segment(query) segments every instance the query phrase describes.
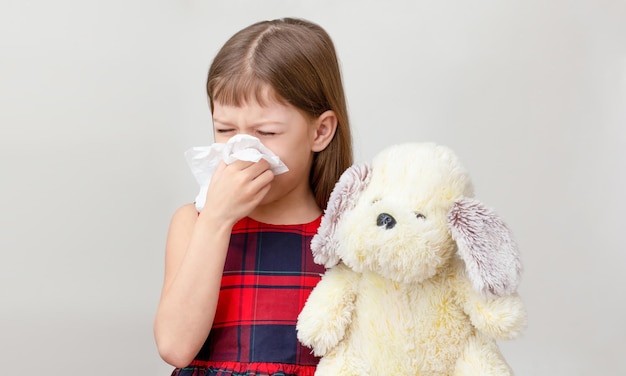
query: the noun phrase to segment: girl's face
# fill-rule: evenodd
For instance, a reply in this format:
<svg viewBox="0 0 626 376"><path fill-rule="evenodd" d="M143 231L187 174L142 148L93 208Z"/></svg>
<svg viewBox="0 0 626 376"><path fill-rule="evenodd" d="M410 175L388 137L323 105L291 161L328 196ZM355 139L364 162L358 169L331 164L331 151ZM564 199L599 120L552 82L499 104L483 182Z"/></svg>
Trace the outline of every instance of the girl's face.
<svg viewBox="0 0 626 376"><path fill-rule="evenodd" d="M268 148L277 155L290 170L286 173L275 176L271 189L263 202L267 203L294 193L308 194L312 191L309 186L309 175L316 143L317 125L317 119L311 119L295 107L275 100L267 100L263 106L256 102L248 102L240 106L232 106L214 102L213 108L214 142L225 143L236 134L246 134L256 137Z"/></svg>

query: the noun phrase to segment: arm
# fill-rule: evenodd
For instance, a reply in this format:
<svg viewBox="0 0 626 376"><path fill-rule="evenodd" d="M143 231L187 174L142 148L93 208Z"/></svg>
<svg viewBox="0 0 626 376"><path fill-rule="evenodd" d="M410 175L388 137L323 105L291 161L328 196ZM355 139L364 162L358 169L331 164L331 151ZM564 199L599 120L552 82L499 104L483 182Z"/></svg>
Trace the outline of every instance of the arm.
<svg viewBox="0 0 626 376"><path fill-rule="evenodd" d="M313 290L298 318L297 328L298 338L302 344L313 349L315 356L323 356L340 342L343 338L347 329L351 323L360 276L344 265L340 264L326 271L322 279Z"/></svg>
<svg viewBox="0 0 626 376"><path fill-rule="evenodd" d="M266 194L273 176L266 161L256 163L244 162L236 162L228 166L221 164L212 179L207 196L205 208L199 216L192 204L184 206L175 213L171 221L166 244L165 275L161 296L154 323L155 338L160 355L168 363L177 367L187 366L198 352L206 339L212 326L217 304L221 279L232 227L238 220L248 214Z"/></svg>
<svg viewBox="0 0 626 376"><path fill-rule="evenodd" d="M517 337L526 326L526 312L523 304L517 293L500 296L493 296L487 297L477 292L473 289L468 281L461 289L462 293L463 308L465 312L469 317L473 325L481 332L495 339L511 339Z"/></svg>

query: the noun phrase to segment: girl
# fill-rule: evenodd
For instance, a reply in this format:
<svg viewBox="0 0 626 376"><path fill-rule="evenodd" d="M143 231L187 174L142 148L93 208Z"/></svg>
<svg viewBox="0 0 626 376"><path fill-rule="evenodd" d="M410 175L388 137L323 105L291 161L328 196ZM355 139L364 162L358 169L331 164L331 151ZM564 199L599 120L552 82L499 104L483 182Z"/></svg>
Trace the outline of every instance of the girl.
<svg viewBox="0 0 626 376"><path fill-rule="evenodd" d="M274 176L265 160L256 163L239 161L226 165L222 162L212 177L203 211L198 213L193 204L184 205L173 215L167 239L164 283L154 325L157 346L162 359L176 367L172 375L313 375L318 359L297 342L295 327L298 315L312 289L320 279L323 268L313 263L309 243L316 231L331 191L342 172L352 164L352 146L341 75L333 43L327 33L315 23L297 19L281 19L253 24L232 36L217 54L209 70L207 88L213 120L215 141L223 143L236 134L248 134L257 137L287 165L289 172Z"/></svg>

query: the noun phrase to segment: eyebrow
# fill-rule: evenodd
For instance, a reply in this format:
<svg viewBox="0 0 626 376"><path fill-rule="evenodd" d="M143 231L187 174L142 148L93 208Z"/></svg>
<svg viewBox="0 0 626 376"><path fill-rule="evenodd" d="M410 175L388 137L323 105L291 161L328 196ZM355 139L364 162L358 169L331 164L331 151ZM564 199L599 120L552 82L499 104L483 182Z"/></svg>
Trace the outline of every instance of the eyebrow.
<svg viewBox="0 0 626 376"><path fill-rule="evenodd" d="M284 125L288 123L276 120L265 120L263 121L262 121L250 124L251 127L256 127L266 125ZM236 127L236 125L232 123L213 117L213 123L219 123L223 125L228 126Z"/></svg>
<svg viewBox="0 0 626 376"><path fill-rule="evenodd" d="M230 126L234 126L234 124L227 122L217 118L213 117L212 119L213 123L219 123Z"/></svg>

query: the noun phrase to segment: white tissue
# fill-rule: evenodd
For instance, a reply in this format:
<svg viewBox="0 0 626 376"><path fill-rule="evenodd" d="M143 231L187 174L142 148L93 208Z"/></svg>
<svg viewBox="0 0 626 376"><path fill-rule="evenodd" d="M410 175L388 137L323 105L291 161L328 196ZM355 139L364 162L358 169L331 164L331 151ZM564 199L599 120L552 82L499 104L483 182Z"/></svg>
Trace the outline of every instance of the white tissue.
<svg viewBox="0 0 626 376"><path fill-rule="evenodd" d="M271 171L276 175L289 171L287 167L273 152L263 145L258 138L243 134L233 136L227 143L215 143L209 146L193 147L185 152L185 157L190 168L196 180L200 186L200 190L195 200L196 209L200 212L204 206L207 192L211 177L215 171L220 161L230 164L236 160L257 162L264 158L269 164Z"/></svg>

